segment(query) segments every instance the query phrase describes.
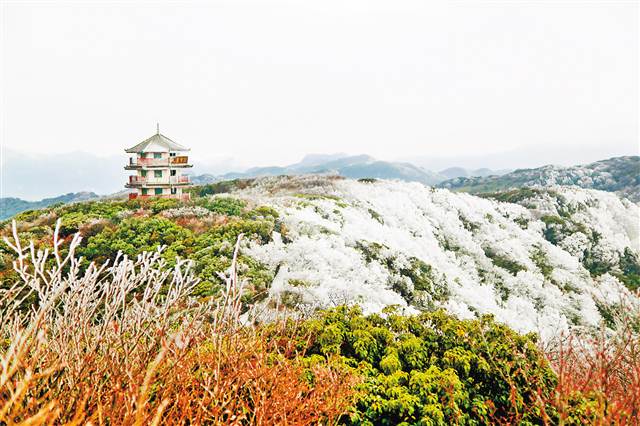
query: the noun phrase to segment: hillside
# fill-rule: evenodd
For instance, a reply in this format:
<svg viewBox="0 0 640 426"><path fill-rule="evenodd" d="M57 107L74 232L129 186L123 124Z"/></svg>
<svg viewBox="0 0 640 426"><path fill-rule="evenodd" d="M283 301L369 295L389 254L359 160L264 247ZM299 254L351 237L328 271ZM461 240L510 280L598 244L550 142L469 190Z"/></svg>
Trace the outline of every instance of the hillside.
<svg viewBox="0 0 640 426"><path fill-rule="evenodd" d="M519 331L537 331L547 335L572 326L595 326L628 292L626 288L637 289L640 284L638 226L638 206L604 192L565 188L555 192L545 192L534 198L537 203L524 206L432 189L413 183L383 182L364 183L345 180L281 179L263 180L255 187L245 189L237 194L278 210L286 233L275 234L272 242L252 246L250 254L276 272L269 294L284 294L304 305L332 306L337 303L358 302L368 311L375 312L389 305L405 306L411 311L443 307L462 318L491 313Z"/></svg>
<svg viewBox="0 0 640 426"><path fill-rule="evenodd" d="M127 425L134 417L149 425L161 417L168 423L182 424L181 419L207 419L225 425L231 417L264 419L263 424L277 424L283 417L296 424L425 424L437 418L437 424L504 424L523 423L616 424L633 419L638 408L638 326L640 271L638 256L638 205L606 192L576 188L549 190L524 189L476 197L413 183L314 175L237 180L194 187L190 203L169 199L130 200L116 199L58 205L20 213L14 218L22 249L13 240L10 222L1 223L0 255L0 331L10 345L0 345L0 361L13 366L0 397L20 386L9 412L12 419L25 420L42 411L50 421L105 417ZM52 248L61 244L62 262L48 250L23 250L29 240L36 249ZM16 249L25 255L18 274L12 267ZM24 335L16 324L29 324ZM88 264L108 262L103 269Z"/></svg>
<svg viewBox="0 0 640 426"><path fill-rule="evenodd" d="M436 186L453 190L474 193L484 193L500 191L524 187L545 187L557 185L577 186L583 188L614 192L633 201L640 201L640 156L627 156L625 157L616 157L584 165L564 167L549 165L532 169L522 169L500 176L472 177L459 177L441 182Z"/></svg>
<svg viewBox="0 0 640 426"><path fill-rule="evenodd" d="M99 196L92 192L78 192L76 193L70 193L50 198L46 198L39 201L28 201L17 198L8 197L6 198L0 198L0 221L11 217L22 211L36 209L40 209L54 204L63 203L69 203L90 200L99 198Z"/></svg>
<svg viewBox="0 0 640 426"><path fill-rule="evenodd" d="M244 276L250 280L248 291L253 301L267 307L280 302L305 311L347 303L359 303L366 312L378 312L388 305L400 305L410 313L442 307L463 319L489 313L519 331L537 331L549 336L571 327L594 327L618 308L618 304L640 285L638 226L638 206L607 192L569 188L547 191L495 194L495 200L430 188L418 183L365 180L361 182L328 176L266 178L213 184L194 189L194 195L217 194L197 198L185 207L174 200L91 202L57 207L49 211L24 212L17 217L26 233L37 238L45 238L57 216L62 217L63 236L79 230L86 236L80 253L88 259L110 259L120 250L131 256L165 243L167 260L176 255L194 260L201 283L199 292L203 295L216 293L220 283L215 271L225 269L233 239L242 231L251 243L243 251Z"/></svg>

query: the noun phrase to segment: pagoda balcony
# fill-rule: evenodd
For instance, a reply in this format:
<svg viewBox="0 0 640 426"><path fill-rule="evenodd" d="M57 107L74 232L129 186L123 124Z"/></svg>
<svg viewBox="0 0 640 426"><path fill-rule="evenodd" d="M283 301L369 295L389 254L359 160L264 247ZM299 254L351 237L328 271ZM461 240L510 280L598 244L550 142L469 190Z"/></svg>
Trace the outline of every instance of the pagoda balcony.
<svg viewBox="0 0 640 426"><path fill-rule="evenodd" d="M154 158L144 158L140 157L136 158L129 158L129 164L125 165L125 169L130 170L138 169L143 168L150 168L159 167L164 168L168 167L185 168L192 167L192 165L188 163L188 156L172 156L174 157L162 158L158 159Z"/></svg>
<svg viewBox="0 0 640 426"><path fill-rule="evenodd" d="M190 200L190 193L176 194L166 194L156 195L154 194L140 195L136 193L128 193L128 199L130 200L139 199L144 200L158 198L173 199L177 199L181 201L185 202Z"/></svg>
<svg viewBox="0 0 640 426"><path fill-rule="evenodd" d="M182 186L187 186L191 184L189 176L172 176L168 178L162 178L146 177L134 175L129 176L129 182L125 185L127 188L131 188L145 186L167 186L171 185Z"/></svg>

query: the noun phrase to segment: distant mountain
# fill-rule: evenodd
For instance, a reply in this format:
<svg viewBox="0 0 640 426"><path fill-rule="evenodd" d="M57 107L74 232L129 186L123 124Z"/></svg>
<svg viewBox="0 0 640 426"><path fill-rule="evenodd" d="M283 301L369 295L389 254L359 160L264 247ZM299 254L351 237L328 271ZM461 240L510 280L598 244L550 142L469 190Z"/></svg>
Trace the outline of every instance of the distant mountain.
<svg viewBox="0 0 640 426"><path fill-rule="evenodd" d="M300 162L286 166L256 167L243 172L220 174L207 173L191 176L192 181L196 186L231 179L286 175L326 174L338 175L354 179L366 178L393 179L410 182L418 182L432 186L473 193L487 193L523 187L543 187L559 185L571 185L587 188L615 192L636 202L640 201L640 156L617 157L581 166L563 167L549 165L532 169L522 169L514 171L452 167L436 173L407 162L394 162L380 161L368 155L349 156L344 154L312 154L304 157ZM107 163L109 171L103 176L110 182L103 193L112 193L124 181L125 175L120 169L116 171L113 158L105 161L81 153L55 159L54 164L64 164L61 170L72 169L67 163L81 161L84 166L82 173L74 172L78 180L73 183L70 176L59 177L41 157L24 158L10 152L11 162L6 155L2 165L5 188L19 189L36 194L39 182L45 182L48 187L58 184L62 191L81 182L92 190L96 183L86 176L99 176L102 170L88 165ZM55 203L66 203L100 198L93 192L71 192L63 195L38 201L27 201L16 197L0 198L0 221L25 210L42 208ZM27 164L26 169L38 168L37 182L13 165ZM121 196L127 192L122 191L112 196ZM121 163L117 163L117 168L121 169Z"/></svg>
<svg viewBox="0 0 640 426"><path fill-rule="evenodd" d="M100 198L98 195L92 192L78 192L76 193L70 193L52 198L48 198L38 201L28 201L17 198L10 197L8 198L0 198L0 220L4 220L13 216L23 211L43 208L58 203L67 203L92 200Z"/></svg>
<svg viewBox="0 0 640 426"><path fill-rule="evenodd" d="M439 171L440 174L448 179L453 179L459 177L468 177L469 175L468 170L464 168L460 167L452 167Z"/></svg>
<svg viewBox="0 0 640 426"><path fill-rule="evenodd" d="M484 177L494 175L498 176L503 175L512 171L507 169L497 170L492 170L487 168L483 168L472 170L467 169L460 167L452 167L440 171L439 174L443 176L447 179L451 179L461 177Z"/></svg>
<svg viewBox="0 0 640 426"><path fill-rule="evenodd" d="M244 172L223 174L218 176L208 174L193 176L192 179L195 184L204 184L220 180L285 175L324 174L333 174L356 179L363 178L396 179L404 181L415 181L429 185L433 185L447 178L446 177L408 163L379 161L368 155L347 156L343 154L321 155L307 155L301 162L282 167L261 167L248 169Z"/></svg>
<svg viewBox="0 0 640 426"><path fill-rule="evenodd" d="M459 177L441 182L436 186L443 188L473 193L484 193L508 190L523 187L546 187L560 185L577 186L583 188L615 192L634 201L640 201L640 156L616 157L584 165L564 167L550 165L531 169L520 169L501 176L467 177Z"/></svg>
<svg viewBox="0 0 640 426"><path fill-rule="evenodd" d="M335 153L333 154L311 154L305 155L301 161L296 165L302 167L311 167L316 166L332 161L337 160L348 157L348 155L343 153Z"/></svg>
<svg viewBox="0 0 640 426"><path fill-rule="evenodd" d="M2 171L2 196L20 198L28 200L40 200L44 198L56 197L60 194L75 193L81 191L94 192L98 194L108 194L123 189L126 178L126 174L123 168L127 160L125 155L101 156L84 152L72 152L47 155L39 154L27 154L4 148L1 165Z"/></svg>

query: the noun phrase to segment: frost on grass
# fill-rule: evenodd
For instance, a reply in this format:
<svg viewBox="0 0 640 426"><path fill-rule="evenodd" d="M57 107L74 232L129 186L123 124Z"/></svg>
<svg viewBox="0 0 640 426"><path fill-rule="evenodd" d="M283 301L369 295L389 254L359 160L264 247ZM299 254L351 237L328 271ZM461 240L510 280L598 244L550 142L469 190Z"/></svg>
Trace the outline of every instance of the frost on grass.
<svg viewBox="0 0 640 426"><path fill-rule="evenodd" d="M510 203L426 187L417 183L381 181L371 183L316 177L260 179L249 189L236 195L255 199L278 210L286 235L275 233L273 240L265 245L252 245L249 254L277 271L270 293L273 298L286 291L287 299L310 306L328 307L344 303L358 303L368 312L380 312L385 306L400 305L407 312L442 307L463 318L489 313L521 332L539 331L545 338L570 327L596 327L602 320L602 308L624 298L639 302L626 286L621 259L625 258L638 263L638 205L600 191L558 187L550 191L535 191ZM304 281L305 286L291 284Z"/></svg>

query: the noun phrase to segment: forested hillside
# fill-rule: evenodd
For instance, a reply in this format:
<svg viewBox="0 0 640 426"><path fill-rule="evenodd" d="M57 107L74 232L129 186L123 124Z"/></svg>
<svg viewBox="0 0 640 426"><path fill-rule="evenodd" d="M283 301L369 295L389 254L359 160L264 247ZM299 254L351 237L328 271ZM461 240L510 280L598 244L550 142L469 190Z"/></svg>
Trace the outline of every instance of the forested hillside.
<svg viewBox="0 0 640 426"><path fill-rule="evenodd" d="M29 330L43 330L43 345L14 347L22 339L10 321L3 321L0 354L5 366L15 362L43 374L34 380L23 366L6 376L13 380L0 385L0 406L5 395L18 395L8 406L17 422L35 416L48 402L63 401L64 411L46 410L52 418L70 420L78 411L87 419L97 419L104 412L125 424L138 417L150 422L159 415L166 423L180 423L180 417L227 423L234 417L249 423L280 422L285 417L306 425L329 420L342 424L558 423L626 421L637 414L638 399L623 389L639 377L637 362L640 269L638 231L638 205L610 193L575 188L527 189L476 196L429 188L421 184L319 176L226 181L192 188L192 201L184 203L171 199L90 201L23 212L16 216L15 237L9 220L1 225L6 240L0 245L0 319L14 317ZM587 336L612 347L606 354L588 349ZM605 390L599 381L614 364L618 370ZM59 247L62 263L37 251ZM63 375L67 380L47 381L50 374ZM17 249L23 251L22 263L14 264ZM591 364L591 353L608 364ZM585 343L574 346L562 336ZM41 400L27 398L35 394L46 394ZM218 411L223 400L230 411ZM93 267L108 262L107 270ZM20 385L29 392L17 394Z"/></svg>

